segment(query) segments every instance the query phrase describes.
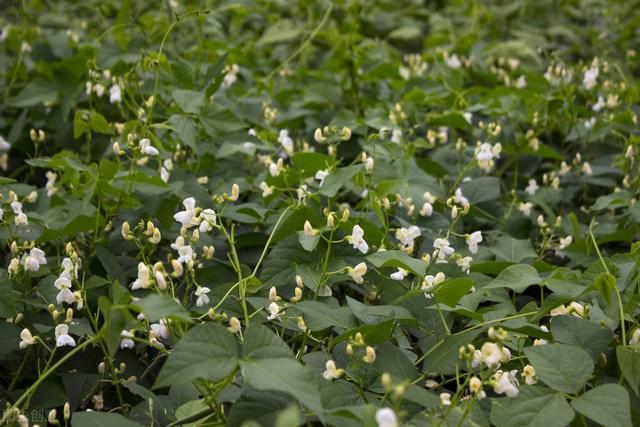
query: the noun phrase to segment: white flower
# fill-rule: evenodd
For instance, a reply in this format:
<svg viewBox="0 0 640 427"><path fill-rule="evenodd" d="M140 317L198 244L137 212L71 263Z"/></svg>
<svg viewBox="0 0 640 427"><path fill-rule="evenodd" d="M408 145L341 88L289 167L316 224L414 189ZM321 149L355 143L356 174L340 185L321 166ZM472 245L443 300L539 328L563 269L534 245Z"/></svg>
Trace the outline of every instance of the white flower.
<svg viewBox="0 0 640 427"><path fill-rule="evenodd" d="M424 203L420 211L419 212L421 216L431 216L433 212L433 206L432 204L428 202L424 202Z"/></svg>
<svg viewBox="0 0 640 427"><path fill-rule="evenodd" d="M318 234L318 230L314 229L308 220L306 220L303 226L303 231L306 237L313 237L317 235Z"/></svg>
<svg viewBox="0 0 640 427"><path fill-rule="evenodd" d="M169 338L169 331L164 320L160 319L159 323L150 325L149 335L149 339L150 343L159 345L161 347L165 347L158 339L165 339Z"/></svg>
<svg viewBox="0 0 640 427"><path fill-rule="evenodd" d="M55 184L57 180L57 174L51 171L47 171L45 175L47 177L47 181L45 185L45 189L47 190L47 197L51 197L58 190L55 186Z"/></svg>
<svg viewBox="0 0 640 427"><path fill-rule="evenodd" d="M354 225L352 230L352 234L346 237L347 241L352 245L354 249L358 249L361 253L366 254L369 248L367 243L364 239L364 231L358 224Z"/></svg>
<svg viewBox="0 0 640 427"><path fill-rule="evenodd" d="M41 249L37 248L32 248L27 256L23 260L23 264L26 271L37 272L39 269L40 265L43 265L47 263L45 256L45 254Z"/></svg>
<svg viewBox="0 0 640 427"><path fill-rule="evenodd" d="M342 369L337 369L334 361L332 360L328 360L325 365L325 370L322 375L325 380L328 380L337 379L342 375L343 371Z"/></svg>
<svg viewBox="0 0 640 427"><path fill-rule="evenodd" d="M472 254L476 254L478 251L478 243L482 242L483 239L481 231L476 231L469 235L466 235L465 239L468 246L469 250Z"/></svg>
<svg viewBox="0 0 640 427"><path fill-rule="evenodd" d="M476 394L479 400L486 398L486 394L482 388L482 381L477 377L475 376L470 379L469 384L469 388L470 392Z"/></svg>
<svg viewBox="0 0 640 427"><path fill-rule="evenodd" d="M514 86L517 88L521 89L526 87L527 86L526 77L523 75L522 75L515 81Z"/></svg>
<svg viewBox="0 0 640 427"><path fill-rule="evenodd" d="M226 73L223 80L222 85L222 87L227 88L234 84L237 80L237 75L239 71L239 68L237 64L233 64L230 66L226 66L225 69ZM250 133L252 130L254 129L250 129Z"/></svg>
<svg viewBox="0 0 640 427"><path fill-rule="evenodd" d="M162 168L161 166L160 175L161 179L166 183L167 183L170 177L170 171L168 170L163 166Z"/></svg>
<svg viewBox="0 0 640 427"><path fill-rule="evenodd" d="M11 146L3 136L0 136L0 153L7 151L11 148Z"/></svg>
<svg viewBox="0 0 640 427"><path fill-rule="evenodd" d="M132 290L149 288L152 284L150 278L150 271L149 267L142 262L140 262L137 267L138 273L137 278L131 285Z"/></svg>
<svg viewBox="0 0 640 427"><path fill-rule="evenodd" d="M396 280L403 280L406 276L408 273L408 271L402 268L398 268L397 272L391 274L390 277L391 279Z"/></svg>
<svg viewBox="0 0 640 427"><path fill-rule="evenodd" d="M591 117L590 119L584 121L583 124L586 129L590 129L594 126L596 122L596 118L595 117Z"/></svg>
<svg viewBox="0 0 640 427"><path fill-rule="evenodd" d="M212 209L208 208L202 211L198 219L200 221L199 232L206 232L210 231L217 222L216 212Z"/></svg>
<svg viewBox="0 0 640 427"><path fill-rule="evenodd" d="M401 242L405 248L412 248L414 243L415 238L419 237L421 235L421 231L417 226L413 225L408 228L404 228L397 229L395 234L395 238Z"/></svg>
<svg viewBox="0 0 640 427"><path fill-rule="evenodd" d="M323 184L325 179L329 174L326 170L318 170L315 175L315 179L320 181L319 183L319 187L322 187Z"/></svg>
<svg viewBox="0 0 640 427"><path fill-rule="evenodd" d="M534 196L537 190L538 190L538 186L536 180L534 179L530 179L528 182L528 186L526 187L524 191L530 195Z"/></svg>
<svg viewBox="0 0 640 427"><path fill-rule="evenodd" d="M177 261L182 264L184 264L189 265L193 260L193 248L189 245L184 245L178 249L178 254L179 256Z"/></svg>
<svg viewBox="0 0 640 427"><path fill-rule="evenodd" d="M464 208L469 205L469 202L467 198L463 196L462 192L460 188L457 188L454 193L454 201L459 204Z"/></svg>
<svg viewBox="0 0 640 427"><path fill-rule="evenodd" d="M262 198L267 197L273 194L273 187L268 186L268 184L264 181L260 183L259 187L262 191Z"/></svg>
<svg viewBox="0 0 640 427"><path fill-rule="evenodd" d="M571 235L561 238L559 242L559 248L560 250L564 249L570 245L571 245L573 240Z"/></svg>
<svg viewBox="0 0 640 427"><path fill-rule="evenodd" d="M68 304L72 304L74 300L73 292L70 290L72 285L70 281L67 277L60 276L54 283L54 287L56 287L59 291L56 297L56 301L60 306L64 301Z"/></svg>
<svg viewBox="0 0 640 427"><path fill-rule="evenodd" d="M272 302L268 307L267 309L269 313L268 320L273 320L280 316L280 309L279 305L275 302Z"/></svg>
<svg viewBox="0 0 640 427"><path fill-rule="evenodd" d="M211 290L207 287L198 287L194 293L197 297L196 304L199 307L209 303L209 298L207 295L210 291Z"/></svg>
<svg viewBox="0 0 640 427"><path fill-rule="evenodd" d="M584 175L592 175L592 169L589 163L588 162L584 162L581 169Z"/></svg>
<svg viewBox="0 0 640 427"><path fill-rule="evenodd" d="M397 128L394 128L392 132L391 142L398 144L400 144L400 143L402 139L402 133L401 129Z"/></svg>
<svg viewBox="0 0 640 427"><path fill-rule="evenodd" d="M293 147L294 149L293 141L290 137L287 129L283 129L279 131L278 141L283 147L289 156L293 153Z"/></svg>
<svg viewBox="0 0 640 427"><path fill-rule="evenodd" d="M525 216L529 216L531 213L532 207L533 207L532 203L528 202L524 203L521 202L518 206L518 210L524 214Z"/></svg>
<svg viewBox="0 0 640 427"><path fill-rule="evenodd" d="M110 103L120 103L121 101L121 91L120 87L116 84L115 84L110 87L109 91L110 95Z"/></svg>
<svg viewBox="0 0 640 427"><path fill-rule="evenodd" d="M640 328L636 328L633 332L631 337L629 340L629 345L634 346L640 344Z"/></svg>
<svg viewBox="0 0 640 427"><path fill-rule="evenodd" d="M368 157L365 162L365 169L369 172L371 172L373 170L374 166L374 160L372 157Z"/></svg>
<svg viewBox="0 0 640 427"><path fill-rule="evenodd" d="M57 325L55 329L56 343L57 347L67 346L75 347L76 343L74 339L68 334L69 328L67 324L62 323Z"/></svg>
<svg viewBox="0 0 640 427"><path fill-rule="evenodd" d="M135 347L134 341L131 339L134 338L134 334L131 332L126 330L122 330L120 334L121 339L120 344L120 348L123 349L131 349Z"/></svg>
<svg viewBox="0 0 640 427"><path fill-rule="evenodd" d="M468 256L467 257L463 257L456 260L456 264L460 267L463 272L467 272L468 273L470 269L470 264L473 259L472 257Z"/></svg>
<svg viewBox="0 0 640 427"><path fill-rule="evenodd" d="M148 155L152 156L156 156L159 155L159 151L154 147L151 144L150 140L148 138L144 138L140 140L139 147L142 153Z"/></svg>
<svg viewBox="0 0 640 427"><path fill-rule="evenodd" d="M525 383L529 385L533 385L537 382L536 373L534 367L530 365L526 365L523 369L521 376L525 379Z"/></svg>
<svg viewBox="0 0 640 427"><path fill-rule="evenodd" d="M375 419L379 427L398 427L398 422L397 417L393 409L389 408L381 408L376 411Z"/></svg>
<svg viewBox="0 0 640 427"><path fill-rule="evenodd" d="M507 373L503 373L502 371L497 371L494 377L494 391L498 394L506 394L508 397L513 398L517 397L519 393L518 384L516 377L517 370L513 370Z"/></svg>
<svg viewBox="0 0 640 427"><path fill-rule="evenodd" d="M443 262L447 256L454 255L455 249L451 247L448 239L438 238L434 240L433 246L436 250L438 259Z"/></svg>
<svg viewBox="0 0 640 427"><path fill-rule="evenodd" d="M60 273L60 277L65 277L71 280L75 278L76 280L78 277L78 270L71 259L67 257L65 257L62 262L61 265L63 269L64 270Z"/></svg>
<svg viewBox="0 0 640 427"><path fill-rule="evenodd" d="M422 290L426 291L424 295L428 300L433 296L430 292L433 288L435 286L443 282L446 278L445 274L439 271L435 276L431 275L427 275L423 280L421 286Z"/></svg>
<svg viewBox="0 0 640 427"><path fill-rule="evenodd" d="M604 97L601 95L599 95L598 98L597 102L592 106L592 110L596 112L597 112L603 109L604 108L606 104L605 103Z"/></svg>
<svg viewBox="0 0 640 427"><path fill-rule="evenodd" d="M493 369L497 369L505 357L505 355L497 344L492 342L485 342L481 348L481 359L484 364Z"/></svg>
<svg viewBox="0 0 640 427"><path fill-rule="evenodd" d="M358 284L362 284L363 282L363 277L367 272L367 267L365 262L362 262L358 264L353 268L349 267L347 267L347 274Z"/></svg>
<svg viewBox="0 0 640 427"><path fill-rule="evenodd" d="M173 216L175 220L183 225L183 226L188 228L199 224L199 221L197 220L195 211L196 207L196 201L192 196L183 200L183 205L185 210L177 213Z"/></svg>
<svg viewBox="0 0 640 427"><path fill-rule="evenodd" d="M29 329L25 328L21 331L20 336L21 340L19 343L19 348L24 350L27 346L35 344L36 341L29 330Z"/></svg>
<svg viewBox="0 0 640 427"><path fill-rule="evenodd" d="M479 141L475 151L476 159L479 167L486 172L490 172L493 167L494 167L495 163L494 159L499 159L502 148L500 142L492 146L492 145L488 143L484 143L480 144Z"/></svg>
<svg viewBox="0 0 640 427"><path fill-rule="evenodd" d="M440 404L444 406L450 406L451 404L451 399L450 401L451 395L450 393L441 393L439 396L440 400Z"/></svg>
<svg viewBox="0 0 640 427"><path fill-rule="evenodd" d="M456 69L460 68L462 64L459 58L456 54L454 54L450 56L446 54L445 60L446 64L452 69Z"/></svg>
<svg viewBox="0 0 640 427"><path fill-rule="evenodd" d="M597 67L593 67L585 71L583 78L583 83L586 88L586 89L590 90L594 88L595 87L597 83L597 79L599 75L599 68Z"/></svg>

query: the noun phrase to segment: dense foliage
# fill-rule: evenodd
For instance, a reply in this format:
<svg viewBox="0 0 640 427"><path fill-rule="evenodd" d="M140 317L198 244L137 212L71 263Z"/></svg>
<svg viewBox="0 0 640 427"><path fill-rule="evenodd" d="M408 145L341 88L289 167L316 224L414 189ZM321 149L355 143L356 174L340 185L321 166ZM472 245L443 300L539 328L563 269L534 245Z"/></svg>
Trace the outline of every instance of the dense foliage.
<svg viewBox="0 0 640 427"><path fill-rule="evenodd" d="M273 426L529 426L600 425L622 427L640 424L640 244L638 97L640 20L639 1L494 1L344 0L184 2L26 0L6 3L0 21L0 220L0 390L2 424L96 426Z"/></svg>

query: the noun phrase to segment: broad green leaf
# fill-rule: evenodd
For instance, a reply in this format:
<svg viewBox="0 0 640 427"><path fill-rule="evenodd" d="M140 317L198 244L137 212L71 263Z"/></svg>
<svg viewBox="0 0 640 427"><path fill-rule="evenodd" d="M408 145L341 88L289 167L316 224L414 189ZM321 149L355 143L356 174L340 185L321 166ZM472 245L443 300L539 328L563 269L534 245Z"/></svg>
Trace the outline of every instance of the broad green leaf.
<svg viewBox="0 0 640 427"><path fill-rule="evenodd" d="M551 390L544 387L523 385L517 398L513 399L505 398L492 398L491 421L496 427L565 427L574 419L574 411L564 398Z"/></svg>
<svg viewBox="0 0 640 427"><path fill-rule="evenodd" d="M314 176L317 171L328 169L336 164L336 159L328 155L322 153L308 152L297 152L292 156L291 161L300 171L303 177L309 177Z"/></svg>
<svg viewBox="0 0 640 427"><path fill-rule="evenodd" d="M445 337L435 345L427 350L423 362L423 372L446 374L451 374L455 372L456 365L464 365L460 360L458 355L460 347L472 342L482 331L481 329L476 329Z"/></svg>
<svg viewBox="0 0 640 427"><path fill-rule="evenodd" d="M343 186L355 175L363 169L361 164L354 165L340 168L332 172L324 179L323 184L320 189L320 194L330 197L334 197Z"/></svg>
<svg viewBox="0 0 640 427"><path fill-rule="evenodd" d="M451 307L455 307L460 299L469 292L469 291L473 286L474 282L470 278L462 277L444 282L438 286L435 292L435 299L440 303L446 304Z"/></svg>
<svg viewBox="0 0 640 427"><path fill-rule="evenodd" d="M231 373L237 366L238 343L235 336L224 327L216 323L207 322L194 327L180 339L167 359L155 383L154 388L166 387L175 384L185 384L199 378L215 381L219 381Z"/></svg>
<svg viewBox="0 0 640 427"><path fill-rule="evenodd" d="M625 388L617 384L604 384L590 390L571 402L572 407L578 412L586 416L597 423L606 427L632 427L630 412L630 403L628 394Z"/></svg>
<svg viewBox="0 0 640 427"><path fill-rule="evenodd" d="M301 313L308 328L312 331L319 331L334 326L339 327L343 329L347 329L354 326L354 319L350 309L348 307L332 308L326 304L318 301L309 301L298 302L292 309Z"/></svg>
<svg viewBox="0 0 640 427"><path fill-rule="evenodd" d="M257 390L275 390L285 392L293 396L305 406L319 415L323 413L318 383L320 376L310 369L293 359L283 358L266 358L264 359L251 359L241 361L242 372L246 382Z"/></svg>
<svg viewBox="0 0 640 427"><path fill-rule="evenodd" d="M616 348L617 362L624 377L637 395L640 395L639 391L640 389L640 351L635 348L624 346L619 346Z"/></svg>
<svg viewBox="0 0 640 427"><path fill-rule="evenodd" d="M141 427L141 424L132 421L117 413L112 413L93 411L91 412L76 412L72 414L71 423L72 427L112 427L116 426L121 427Z"/></svg>
<svg viewBox="0 0 640 427"><path fill-rule="evenodd" d="M292 350L289 347L283 340L268 328L257 323L252 323L248 329L244 332L244 342L242 348L243 359L256 359L279 358L293 358Z"/></svg>
<svg viewBox="0 0 640 427"><path fill-rule="evenodd" d="M522 292L529 286L540 283L541 279L538 274L537 270L532 266L524 264L517 264L506 268L492 281L488 285L484 285L483 289L508 288L513 290L518 293Z"/></svg>
<svg viewBox="0 0 640 427"><path fill-rule="evenodd" d="M500 259L516 263L522 262L523 260L536 257L537 255L533 248L529 239L520 240L507 236L501 236L496 241L489 249Z"/></svg>
<svg viewBox="0 0 640 427"><path fill-rule="evenodd" d="M580 392L591 376L594 368L594 363L589 354L584 350L575 346L563 344L548 344L536 346L528 347L524 349L525 354L535 369L536 373L540 380L553 389L562 392L574 394Z"/></svg>
<svg viewBox="0 0 640 427"><path fill-rule="evenodd" d="M419 276L424 276L426 273L427 264L423 260L411 257L404 252L399 250L389 250L385 251L375 252L367 256L367 260L377 268L388 267L399 267L409 271Z"/></svg>
<svg viewBox="0 0 640 427"><path fill-rule="evenodd" d="M463 183L461 186L462 193L469 200L472 205L475 204L495 200L500 197L500 180L495 177L479 177Z"/></svg>
<svg viewBox="0 0 640 427"><path fill-rule="evenodd" d="M167 295L163 294L150 294L142 299L131 304L133 308L144 314L148 321L156 321L165 318L172 318L190 322L191 320L189 314L182 306L179 302Z"/></svg>
<svg viewBox="0 0 640 427"><path fill-rule="evenodd" d="M556 342L578 346L590 353L594 363L603 351L604 352L613 338L613 332L609 329L599 325L591 321L573 316L556 316L551 318L551 332Z"/></svg>
<svg viewBox="0 0 640 427"><path fill-rule="evenodd" d="M288 19L280 19L269 27L265 31L257 42L258 45L265 45L290 41L298 37L303 29L295 25L294 22Z"/></svg>
<svg viewBox="0 0 640 427"><path fill-rule="evenodd" d="M320 239L320 232L312 236L308 236L304 231L298 231L297 233L300 244L306 251L311 252L315 249Z"/></svg>
<svg viewBox="0 0 640 427"><path fill-rule="evenodd" d="M178 105L184 112L189 113L197 114L205 103L205 97L203 92L179 89L177 89L172 92L172 96Z"/></svg>

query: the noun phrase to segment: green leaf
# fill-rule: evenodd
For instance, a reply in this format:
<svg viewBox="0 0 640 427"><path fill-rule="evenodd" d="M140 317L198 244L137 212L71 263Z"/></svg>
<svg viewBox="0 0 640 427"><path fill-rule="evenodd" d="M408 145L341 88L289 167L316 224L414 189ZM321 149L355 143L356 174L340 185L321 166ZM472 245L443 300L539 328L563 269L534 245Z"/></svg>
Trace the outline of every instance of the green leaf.
<svg viewBox="0 0 640 427"><path fill-rule="evenodd" d="M292 352L288 345L283 340L267 327L253 322L250 327L244 332L244 342L242 349L243 359L288 358L293 358Z"/></svg>
<svg viewBox="0 0 640 427"><path fill-rule="evenodd" d="M199 378L215 381L219 381L231 373L237 366L238 343L234 335L230 333L227 329L219 324L208 322L194 327L178 341L161 370L153 388L165 387L175 384L185 384Z"/></svg>
<svg viewBox="0 0 640 427"><path fill-rule="evenodd" d="M316 233L316 234L312 236L308 236L304 231L298 231L297 233L300 244L306 251L311 252L315 249L320 239L320 233Z"/></svg>
<svg viewBox="0 0 640 427"><path fill-rule="evenodd" d="M469 291L473 286L474 282L469 278L462 277L444 282L438 286L435 292L435 298L437 302L445 304L451 307L455 307L460 299L469 292Z"/></svg>
<svg viewBox="0 0 640 427"><path fill-rule="evenodd" d="M338 169L331 173L326 177L320 190L320 194L330 197L334 197L343 186L355 175L362 170L362 164L358 164Z"/></svg>
<svg viewBox="0 0 640 427"><path fill-rule="evenodd" d="M328 155L322 153L308 152L296 152L291 158L291 162L300 170L302 177L309 177L314 176L317 171L328 169L337 163L336 159Z"/></svg>
<svg viewBox="0 0 640 427"><path fill-rule="evenodd" d="M575 415L574 411L564 398L543 386L521 386L519 396L515 399L503 398L492 398L491 421L496 427L563 427L569 425Z"/></svg>
<svg viewBox="0 0 640 427"><path fill-rule="evenodd" d="M399 250L389 250L385 251L375 252L365 258L377 268L388 267L399 267L412 272L418 276L424 276L426 273L427 263L422 260L411 257L404 252Z"/></svg>
<svg viewBox="0 0 640 427"><path fill-rule="evenodd" d="M285 392L293 396L309 409L319 415L323 413L318 383L319 375L307 367L302 365L295 360L287 358L266 358L268 359L246 360L241 361L242 372L246 382L257 390L275 390Z"/></svg>
<svg viewBox="0 0 640 427"><path fill-rule="evenodd" d="M113 130L110 126L106 119L100 114L94 111L90 112L90 121L89 123L92 131L95 132L109 135L113 134Z"/></svg>
<svg viewBox="0 0 640 427"><path fill-rule="evenodd" d="M556 316L551 318L551 332L556 342L575 345L589 352L595 363L601 352L604 352L613 338L613 332L609 329L601 326L591 321L573 316Z"/></svg>
<svg viewBox="0 0 640 427"><path fill-rule="evenodd" d="M464 196L469 199L471 205L475 204L495 200L500 197L500 180L495 177L481 177L479 178L475 178L462 184L461 189Z"/></svg>
<svg viewBox="0 0 640 427"><path fill-rule="evenodd" d="M413 26L405 26L396 29L389 33L388 37L392 39L399 40L411 40L416 39L421 36L422 33L419 27Z"/></svg>
<svg viewBox="0 0 640 427"><path fill-rule="evenodd" d="M184 112L189 113L198 114L205 103L205 98L204 93L190 90L177 89L172 92L172 96L177 104Z"/></svg>
<svg viewBox="0 0 640 427"><path fill-rule="evenodd" d="M121 427L141 427L141 424L132 421L117 413L110 413L93 411L91 412L77 412L73 413L71 421L72 427L112 427L116 426Z"/></svg>
<svg viewBox="0 0 640 427"><path fill-rule="evenodd" d="M334 326L346 329L354 326L353 316L349 307L331 308L327 304L317 301L303 301L298 303L293 307L295 311L299 311L302 315L307 326L312 331L319 331Z"/></svg>
<svg viewBox="0 0 640 427"><path fill-rule="evenodd" d="M525 354L535 369L537 376L546 384L553 389L562 392L574 394L580 392L591 376L594 368L594 363L590 355L584 350L575 346L563 344L548 344L544 345L528 347L524 349Z"/></svg>
<svg viewBox="0 0 640 427"><path fill-rule="evenodd" d="M499 258L511 262L518 263L528 258L535 258L537 255L533 248L529 239L518 240L508 236L502 236L496 240L496 243L489 249Z"/></svg>
<svg viewBox="0 0 640 427"><path fill-rule="evenodd" d="M630 405L628 393L625 388L617 384L604 384L593 389L585 393L577 399L573 400L571 404L575 410L601 425L608 427L631 427Z"/></svg>
<svg viewBox="0 0 640 427"><path fill-rule="evenodd" d="M483 289L508 288L520 293L524 291L528 286L540 283L541 279L538 274L537 270L532 266L524 264L517 264L506 268L492 281L488 285L484 285Z"/></svg>
<svg viewBox="0 0 640 427"><path fill-rule="evenodd" d="M424 358L423 365L423 371L442 374L451 374L455 372L456 365L462 365L458 355L460 347L469 343L475 339L482 331L481 329L476 329L446 337L428 350Z"/></svg>
<svg viewBox="0 0 640 427"><path fill-rule="evenodd" d="M263 45L284 42L290 41L298 37L301 33L301 28L295 26L295 24L289 19L279 19L265 31L257 42L258 45Z"/></svg>
<svg viewBox="0 0 640 427"><path fill-rule="evenodd" d="M142 312L149 321L156 321L165 318L172 318L190 322L191 318L189 314L182 306L179 302L167 295L161 294L150 294L142 299L131 304L132 307L140 312Z"/></svg>
<svg viewBox="0 0 640 427"><path fill-rule="evenodd" d="M640 352L635 348L624 346L619 346L616 348L617 362L624 377L637 395L640 395L639 391L640 387Z"/></svg>

